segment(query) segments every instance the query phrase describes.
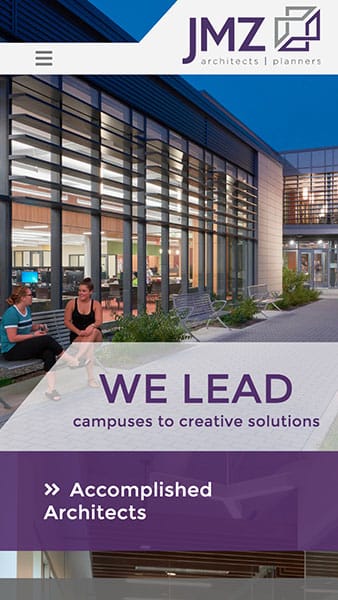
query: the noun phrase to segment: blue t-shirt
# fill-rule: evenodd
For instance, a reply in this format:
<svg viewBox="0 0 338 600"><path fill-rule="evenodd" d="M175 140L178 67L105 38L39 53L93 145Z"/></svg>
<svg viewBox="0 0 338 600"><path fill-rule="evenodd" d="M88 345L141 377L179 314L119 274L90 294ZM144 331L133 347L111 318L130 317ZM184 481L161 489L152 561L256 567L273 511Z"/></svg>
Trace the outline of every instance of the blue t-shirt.
<svg viewBox="0 0 338 600"><path fill-rule="evenodd" d="M15 342L11 343L8 338L7 333L7 329L11 327L17 327L17 334L22 335L31 333L32 329L32 324L31 311L29 307L26 307L26 313L27 314L23 315L14 304L8 308L5 312L2 318L0 326L0 331L1 351L5 353L12 349L15 345Z"/></svg>

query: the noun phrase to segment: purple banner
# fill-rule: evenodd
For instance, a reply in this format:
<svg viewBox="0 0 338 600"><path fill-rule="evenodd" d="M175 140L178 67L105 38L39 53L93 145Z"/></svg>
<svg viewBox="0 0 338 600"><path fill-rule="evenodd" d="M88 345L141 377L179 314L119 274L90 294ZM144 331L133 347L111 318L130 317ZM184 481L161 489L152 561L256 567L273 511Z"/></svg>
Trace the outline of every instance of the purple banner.
<svg viewBox="0 0 338 600"><path fill-rule="evenodd" d="M0 454L1 481L0 550L27 550L42 549L65 550L210 550L338 550L338 454L334 452L309 453L265 452L193 452L82 452L4 453Z"/></svg>

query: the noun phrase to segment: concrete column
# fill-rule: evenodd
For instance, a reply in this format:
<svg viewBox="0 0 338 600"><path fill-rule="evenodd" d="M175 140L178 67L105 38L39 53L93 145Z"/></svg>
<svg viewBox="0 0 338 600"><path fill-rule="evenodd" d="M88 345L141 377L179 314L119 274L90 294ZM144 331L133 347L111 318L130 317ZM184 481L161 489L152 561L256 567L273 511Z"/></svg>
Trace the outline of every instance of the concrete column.
<svg viewBox="0 0 338 600"><path fill-rule="evenodd" d="M257 283L262 283L267 284L269 289L279 291L282 289L282 266L283 262L282 255L283 211L283 178L282 165L276 161L260 153L258 159L258 278Z"/></svg>

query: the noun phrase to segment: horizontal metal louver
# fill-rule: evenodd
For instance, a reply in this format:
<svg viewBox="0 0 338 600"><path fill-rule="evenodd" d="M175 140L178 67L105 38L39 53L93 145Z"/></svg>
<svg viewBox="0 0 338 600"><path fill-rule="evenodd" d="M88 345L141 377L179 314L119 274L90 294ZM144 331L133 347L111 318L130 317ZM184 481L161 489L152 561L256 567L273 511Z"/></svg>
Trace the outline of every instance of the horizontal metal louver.
<svg viewBox="0 0 338 600"><path fill-rule="evenodd" d="M3 30L12 32L13 24L12 6L12 2L9 0L3 0L0 4L0 25L1 31L3 28Z"/></svg>
<svg viewBox="0 0 338 600"><path fill-rule="evenodd" d="M48 3L41 0L18 0L9 4L7 23L3 23L4 28L24 41L51 42L93 42L116 41L132 41L133 38L107 18L88 2L82 1L64 0L57 3ZM7 1L2 10L6 10Z"/></svg>
<svg viewBox="0 0 338 600"><path fill-rule="evenodd" d="M210 149L226 159L233 161L236 156L236 162L239 166L252 174L255 174L255 151L241 140L230 132L225 131L221 126L215 123L208 121L207 136L207 144Z"/></svg>
<svg viewBox="0 0 338 600"><path fill-rule="evenodd" d="M118 96L120 100L129 103L156 120L160 120L169 127L191 140L204 145L210 150L229 160L235 161L243 168L254 174L255 153L252 148L233 134L227 131L204 114L182 97L178 97L170 88L162 89L154 78L134 76L116 76L114 77L90 77L91 82L98 84L108 92Z"/></svg>

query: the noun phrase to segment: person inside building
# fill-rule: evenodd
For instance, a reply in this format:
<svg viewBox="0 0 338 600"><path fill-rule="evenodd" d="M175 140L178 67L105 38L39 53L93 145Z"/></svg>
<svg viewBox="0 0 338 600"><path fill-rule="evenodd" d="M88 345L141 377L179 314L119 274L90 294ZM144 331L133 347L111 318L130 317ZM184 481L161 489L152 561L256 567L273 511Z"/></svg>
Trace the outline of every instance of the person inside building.
<svg viewBox="0 0 338 600"><path fill-rule="evenodd" d="M152 289L152 284L153 272L147 263L146 268L146 281L147 293L151 293Z"/></svg>
<svg viewBox="0 0 338 600"><path fill-rule="evenodd" d="M34 358L39 358L43 360L44 366L44 370L47 375L47 382L48 388L45 393L48 399L59 400L61 397L59 393L55 388L55 372L51 371L58 358L63 357L67 365L72 368L76 368L85 365L82 361L76 358L64 354L64 349L52 336L48 335L47 327L44 324L32 323L31 309L32 299L32 290L27 286L22 284L14 287L11 296L6 300L9 305L2 318L0 326L0 335L2 355L7 361L26 360Z"/></svg>
<svg viewBox="0 0 338 600"><path fill-rule="evenodd" d="M68 302L65 308L65 314L64 321L65 325L70 331L70 342L83 343L102 342L102 336L101 327L103 318L101 303L92 298L94 287L91 278L87 277L81 281L78 290L78 296ZM89 358L88 364L86 365L88 377L88 384L91 388L100 386L95 379L93 371L92 349L86 344L77 352L77 358L80 362L85 357Z"/></svg>
<svg viewBox="0 0 338 600"><path fill-rule="evenodd" d="M135 270L135 272L133 272L132 281L132 287L138 287L138 274Z"/></svg>

